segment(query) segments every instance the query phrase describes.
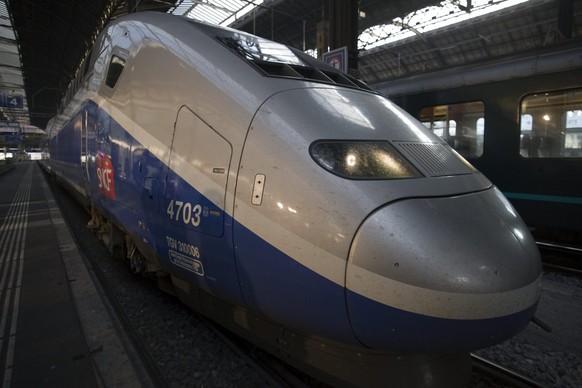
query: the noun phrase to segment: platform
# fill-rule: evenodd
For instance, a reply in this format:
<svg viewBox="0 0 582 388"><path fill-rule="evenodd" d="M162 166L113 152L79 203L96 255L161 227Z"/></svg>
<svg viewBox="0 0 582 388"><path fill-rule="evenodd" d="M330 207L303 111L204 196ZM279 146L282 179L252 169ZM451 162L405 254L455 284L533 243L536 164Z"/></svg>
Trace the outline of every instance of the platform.
<svg viewBox="0 0 582 388"><path fill-rule="evenodd" d="M0 175L0 386L5 388L36 387L138 387L151 385L130 344L125 337L99 286L94 280L75 244L50 191L44 174L36 162L18 162L12 170Z"/></svg>

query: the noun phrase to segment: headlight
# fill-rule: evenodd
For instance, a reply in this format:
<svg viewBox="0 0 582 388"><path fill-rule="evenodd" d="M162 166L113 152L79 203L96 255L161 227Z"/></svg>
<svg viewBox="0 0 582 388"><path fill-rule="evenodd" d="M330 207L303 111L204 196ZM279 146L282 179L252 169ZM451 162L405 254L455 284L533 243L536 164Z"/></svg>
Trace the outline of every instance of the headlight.
<svg viewBox="0 0 582 388"><path fill-rule="evenodd" d="M310 148L310 155L322 168L341 177L352 179L394 179L413 178L422 176L419 171L398 152L389 142L383 141L315 141Z"/></svg>

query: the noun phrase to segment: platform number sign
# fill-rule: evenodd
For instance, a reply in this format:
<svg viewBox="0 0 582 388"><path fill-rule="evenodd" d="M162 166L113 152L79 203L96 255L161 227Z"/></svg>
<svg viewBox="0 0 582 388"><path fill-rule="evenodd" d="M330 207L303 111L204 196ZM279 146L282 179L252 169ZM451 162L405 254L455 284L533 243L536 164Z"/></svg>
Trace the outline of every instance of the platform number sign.
<svg viewBox="0 0 582 388"><path fill-rule="evenodd" d="M23 97L22 95L12 94L1 94L0 97L0 105L1 107L10 108L23 108Z"/></svg>

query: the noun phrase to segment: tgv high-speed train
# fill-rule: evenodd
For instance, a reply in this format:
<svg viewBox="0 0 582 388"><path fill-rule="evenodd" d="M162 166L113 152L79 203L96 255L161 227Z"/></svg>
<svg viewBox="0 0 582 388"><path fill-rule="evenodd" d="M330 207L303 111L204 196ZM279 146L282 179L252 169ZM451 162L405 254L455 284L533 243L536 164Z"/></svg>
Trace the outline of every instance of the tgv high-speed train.
<svg viewBox="0 0 582 388"><path fill-rule="evenodd" d="M523 329L534 314L540 291L541 264L537 248L522 220L498 190L444 142L397 106L355 79L290 48L246 33L158 13L139 13L117 19L102 32L85 67L81 69L63 105L62 113L50 121L50 170L92 206L92 220L113 252L122 246L133 267L169 279L176 294L190 306L293 363L302 361L338 382L361 385L396 382L412 385L450 385L439 378L466 379L468 351L504 341Z"/></svg>

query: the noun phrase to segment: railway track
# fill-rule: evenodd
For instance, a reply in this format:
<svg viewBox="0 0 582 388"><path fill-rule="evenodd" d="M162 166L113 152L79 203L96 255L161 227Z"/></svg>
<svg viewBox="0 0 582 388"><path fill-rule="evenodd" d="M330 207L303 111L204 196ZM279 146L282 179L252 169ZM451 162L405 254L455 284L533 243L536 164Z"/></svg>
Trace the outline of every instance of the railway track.
<svg viewBox="0 0 582 388"><path fill-rule="evenodd" d="M328 388L330 387L306 375L273 356L255 346L244 339L230 332L205 318L201 318L214 333L219 337L242 358L250 365L251 365L262 375L264 380L268 382L270 386L285 388L311 388L315 387L322 388Z"/></svg>
<svg viewBox="0 0 582 388"><path fill-rule="evenodd" d="M473 372L485 377L491 385L495 386L510 387L542 387L545 386L529 378L486 359L471 353L471 357L473 366Z"/></svg>
<svg viewBox="0 0 582 388"><path fill-rule="evenodd" d="M536 241L541 254L544 267L549 269L572 273L577 275L582 276L582 248L577 246L563 244L559 243L543 241Z"/></svg>

